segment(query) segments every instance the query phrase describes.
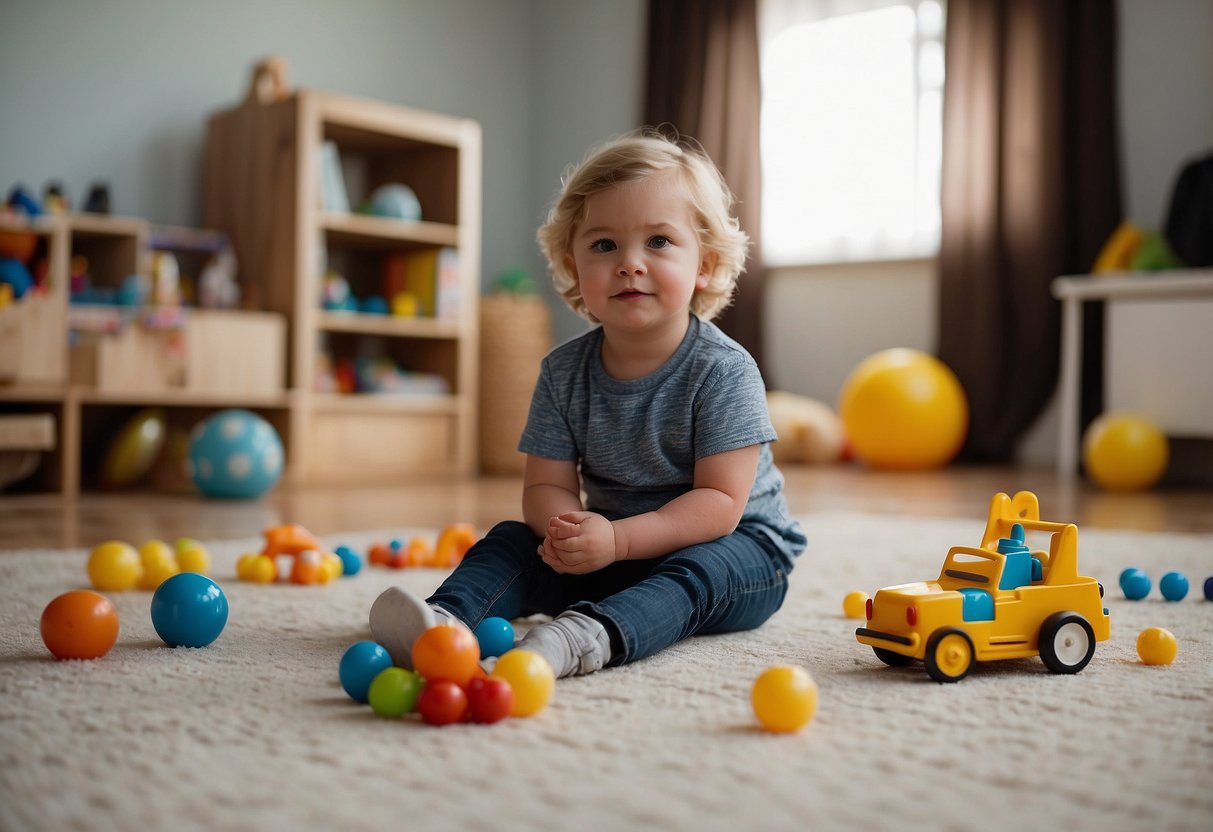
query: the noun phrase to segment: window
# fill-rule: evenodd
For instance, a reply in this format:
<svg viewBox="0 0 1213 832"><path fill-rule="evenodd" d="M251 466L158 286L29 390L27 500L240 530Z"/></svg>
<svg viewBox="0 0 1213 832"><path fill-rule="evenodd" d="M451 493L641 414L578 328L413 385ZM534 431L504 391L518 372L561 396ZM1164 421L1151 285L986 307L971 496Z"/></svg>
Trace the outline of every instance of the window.
<svg viewBox="0 0 1213 832"><path fill-rule="evenodd" d="M944 6L940 0L763 0L761 7L763 257L770 266L934 256L938 249L940 221L939 196L942 134Z"/></svg>

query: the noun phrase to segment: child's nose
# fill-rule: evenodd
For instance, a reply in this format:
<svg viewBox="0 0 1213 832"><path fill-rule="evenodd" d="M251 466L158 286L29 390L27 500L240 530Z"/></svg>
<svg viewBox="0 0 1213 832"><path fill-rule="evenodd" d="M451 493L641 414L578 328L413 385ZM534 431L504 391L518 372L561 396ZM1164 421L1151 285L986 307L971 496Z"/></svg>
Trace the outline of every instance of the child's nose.
<svg viewBox="0 0 1213 832"><path fill-rule="evenodd" d="M624 252L618 267L618 276L627 277L645 274L646 268L643 258L636 254L628 252Z"/></svg>

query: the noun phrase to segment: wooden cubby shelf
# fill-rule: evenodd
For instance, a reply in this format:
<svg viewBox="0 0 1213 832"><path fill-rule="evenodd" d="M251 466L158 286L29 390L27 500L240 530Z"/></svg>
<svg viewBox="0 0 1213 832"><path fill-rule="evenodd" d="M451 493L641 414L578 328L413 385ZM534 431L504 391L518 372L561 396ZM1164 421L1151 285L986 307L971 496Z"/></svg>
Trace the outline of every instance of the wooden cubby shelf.
<svg viewBox="0 0 1213 832"><path fill-rule="evenodd" d="M239 106L211 117L208 130L204 220L232 236L239 259L259 277L258 296L289 320L289 385L293 397L288 413L288 475L301 482L371 482L429 475L471 473L476 467L481 185L481 130L475 121L304 88L280 100L261 101L254 95ZM457 304L411 317L326 310L320 304L326 271L339 273L356 299L376 295L389 302L384 275L389 257L439 252L455 263L453 284L443 284ZM404 374L428 374L446 393L367 392L360 377L358 393L334 394L332 381L321 384L318 375L366 358L387 360ZM360 214L355 210L382 185L404 184L418 197L421 219ZM341 198L334 200L330 190L339 176ZM333 210L345 202L352 210Z"/></svg>

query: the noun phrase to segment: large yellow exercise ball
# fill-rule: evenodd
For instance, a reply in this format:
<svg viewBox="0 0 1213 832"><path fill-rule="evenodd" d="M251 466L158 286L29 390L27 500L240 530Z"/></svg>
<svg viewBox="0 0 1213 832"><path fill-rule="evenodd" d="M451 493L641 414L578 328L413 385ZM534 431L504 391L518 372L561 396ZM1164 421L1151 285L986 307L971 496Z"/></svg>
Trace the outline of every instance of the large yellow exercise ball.
<svg viewBox="0 0 1213 832"><path fill-rule="evenodd" d="M937 468L952 460L959 451L965 439L968 425L968 403L963 389L955 375L942 361L921 351L905 348L897 348L879 352L863 360L847 377L840 396L839 412L853 455L872 468L909 470Z"/></svg>
<svg viewBox="0 0 1213 832"><path fill-rule="evenodd" d="M1082 456L1086 472L1102 488L1112 491L1130 491L1146 489L1155 484L1165 472L1169 459L1168 439L1159 428L1144 418L1129 413L1106 413L1097 418L1088 428L1083 439Z"/></svg>

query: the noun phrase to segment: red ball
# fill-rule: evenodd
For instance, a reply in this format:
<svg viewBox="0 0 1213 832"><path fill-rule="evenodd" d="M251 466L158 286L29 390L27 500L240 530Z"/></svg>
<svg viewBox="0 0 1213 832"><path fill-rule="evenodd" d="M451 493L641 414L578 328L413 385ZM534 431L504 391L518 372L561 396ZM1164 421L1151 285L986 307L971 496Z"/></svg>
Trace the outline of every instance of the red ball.
<svg viewBox="0 0 1213 832"><path fill-rule="evenodd" d="M60 659L96 659L108 653L117 640L119 625L117 613L109 599L99 593L87 590L78 590L65 593L52 600L42 613L40 624L42 638L51 653Z"/></svg>
<svg viewBox="0 0 1213 832"><path fill-rule="evenodd" d="M441 726L462 721L467 713L468 707L468 695L455 683L444 678L434 681L427 681L417 699L416 710L425 722L431 725Z"/></svg>
<svg viewBox="0 0 1213 832"><path fill-rule="evenodd" d="M478 723L492 724L510 715L514 701L513 689L505 679L494 678L474 678L468 683L467 694L472 720Z"/></svg>

